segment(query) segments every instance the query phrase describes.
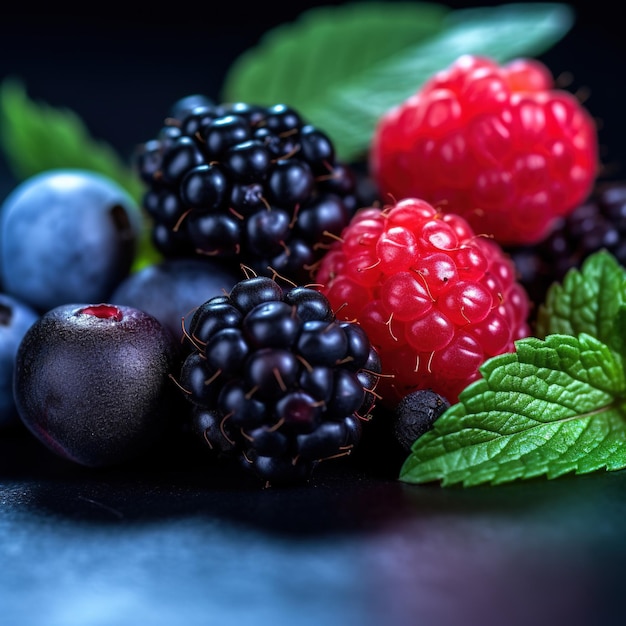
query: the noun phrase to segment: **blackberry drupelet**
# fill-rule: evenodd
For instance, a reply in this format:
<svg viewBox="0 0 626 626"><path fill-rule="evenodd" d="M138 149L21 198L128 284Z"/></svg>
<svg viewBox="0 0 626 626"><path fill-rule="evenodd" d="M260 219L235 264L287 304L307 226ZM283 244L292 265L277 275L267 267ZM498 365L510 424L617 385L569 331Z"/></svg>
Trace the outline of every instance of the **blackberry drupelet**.
<svg viewBox="0 0 626 626"><path fill-rule="evenodd" d="M142 207L152 221L152 240L158 251L166 257L211 256L251 268L256 274L270 277L277 273L299 285L310 279L312 268L361 204L357 176L350 166L337 160L332 140L321 130L303 120L299 113L286 105L261 106L245 103L215 104L205 97L196 95L182 98L174 104L158 135L138 147L135 162L138 173L147 186Z"/></svg>
<svg viewBox="0 0 626 626"><path fill-rule="evenodd" d="M360 441L363 421L368 420L375 403L380 361L365 332L356 322L337 321L326 297L312 288L292 286L283 289L274 279L261 275L240 280L227 295L211 298L197 308L190 322L188 336L192 349L181 367L179 385L192 406L191 429L220 456L234 457L260 478L273 485L297 484L308 480L316 466L323 460L348 455Z"/></svg>
<svg viewBox="0 0 626 626"><path fill-rule="evenodd" d="M532 315L536 314L537 309L545 300L546 294L551 284L562 280L569 269L579 268L588 256L601 249L607 249L621 264L626 265L626 182L616 181L607 181L598 185L588 201L580 205L568 216L560 220L555 229L541 242L533 246L506 247L517 268L520 281L526 289L534 305Z"/></svg>

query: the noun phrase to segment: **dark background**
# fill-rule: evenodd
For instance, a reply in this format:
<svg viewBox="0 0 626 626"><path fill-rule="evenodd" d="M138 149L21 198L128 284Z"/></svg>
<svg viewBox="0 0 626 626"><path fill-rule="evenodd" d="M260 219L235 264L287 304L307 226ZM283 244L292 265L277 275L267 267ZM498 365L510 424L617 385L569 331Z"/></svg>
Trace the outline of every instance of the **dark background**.
<svg viewBox="0 0 626 626"><path fill-rule="evenodd" d="M626 560L626 471L463 489L406 485L350 465L322 467L313 484L291 490L263 490L240 483L212 467L163 457L151 465L108 471L88 471L55 458L31 438L17 435L0 438L0 623L7 626L207 626L273 625L324 626L459 626L554 626L623 626L626 622L622 577ZM229 65L272 27L291 20L313 3L293 1L277 5L267 2L146 3L116 2L50 6L21 12L15 2L0 13L0 78L19 76L32 98L77 112L95 137L109 142L127 157L137 143L153 137L171 103L181 96L202 91L217 100ZM598 121L605 176L626 176L626 44L616 2L574 3L578 20L567 36L541 57L555 74L572 73L572 89L589 93L586 106ZM15 182L0 157L0 194ZM499 3L447 2L451 9Z"/></svg>
<svg viewBox="0 0 626 626"><path fill-rule="evenodd" d="M294 0L284 3L241 1L228 2L143 4L118 2L70 4L49 3L47 7L22 12L18 2L4 8L0 20L0 79L11 75L21 78L30 97L57 106L70 108L80 115L93 135L110 143L125 157L129 156L135 145L154 136L171 103L180 96L201 91L219 101L222 83L231 64L242 52L257 44L264 33L275 26L296 19L301 12L313 6L342 3L317 3ZM601 124L600 136L604 160L614 172L625 153L626 122L621 111L626 94L624 67L626 48L622 22L617 15L617 3L606 0L570 3L576 12L576 23L566 37L541 56L556 76L565 73L573 75L572 90L581 89L590 96L585 104ZM445 3L450 8L496 5L500 2L450 2Z"/></svg>

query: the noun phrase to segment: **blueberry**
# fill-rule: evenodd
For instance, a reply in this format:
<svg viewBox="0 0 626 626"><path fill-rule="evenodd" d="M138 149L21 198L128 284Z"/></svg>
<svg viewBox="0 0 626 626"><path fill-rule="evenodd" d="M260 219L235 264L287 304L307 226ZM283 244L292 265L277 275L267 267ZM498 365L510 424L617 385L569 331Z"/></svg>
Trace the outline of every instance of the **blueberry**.
<svg viewBox="0 0 626 626"><path fill-rule="evenodd" d="M31 307L5 294L0 294L0 428L19 423L13 396L13 389L12 385L15 359L19 344L26 332L39 316Z"/></svg>
<svg viewBox="0 0 626 626"><path fill-rule="evenodd" d="M46 171L33 176L16 187L5 200L0 210L0 275L4 290L41 313L65 303L106 301L116 285L130 273L141 223L140 210L129 194L111 179L91 171L62 169Z"/></svg>
<svg viewBox="0 0 626 626"><path fill-rule="evenodd" d="M232 287L241 277L232 269L213 259L187 258L174 258L163 260L156 264L148 266L131 274L120 283L109 299L111 303L132 306L143 310L153 315L178 339L182 339L182 324L184 319L187 330L195 309L204 302L216 296L229 292Z"/></svg>
<svg viewBox="0 0 626 626"><path fill-rule="evenodd" d="M95 467L120 464L139 456L159 440L167 430L171 415L176 414L174 400L178 391L170 376L176 357L176 348L170 335L154 316L132 307L107 304L65 304L48 311L30 326L19 345L15 361L14 396L19 416L28 429L46 446L61 457L81 465Z"/></svg>

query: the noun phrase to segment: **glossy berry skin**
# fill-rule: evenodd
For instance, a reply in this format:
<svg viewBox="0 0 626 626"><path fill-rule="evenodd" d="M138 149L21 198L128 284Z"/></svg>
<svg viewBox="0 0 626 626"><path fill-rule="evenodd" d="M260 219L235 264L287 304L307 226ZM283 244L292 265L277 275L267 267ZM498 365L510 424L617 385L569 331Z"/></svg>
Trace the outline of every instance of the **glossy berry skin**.
<svg viewBox="0 0 626 626"><path fill-rule="evenodd" d="M348 222L355 209L360 203L356 176L348 165L337 159L332 141L323 131L305 122L297 111L283 104L261 106L245 103L212 105L204 104L188 109L194 98L184 98L172 107L176 115L166 119L158 135L138 147L135 161L137 172L147 187L142 207L152 220L152 242L165 257L213 257L238 269L242 263L258 275L272 276L277 273L298 285L310 280L312 269L332 240Z"/></svg>
<svg viewBox="0 0 626 626"><path fill-rule="evenodd" d="M12 426L19 423L13 395L13 378L16 354L20 343L24 335L33 323L38 319L39 315L34 309L10 296L0 293L0 429L8 426Z"/></svg>
<svg viewBox="0 0 626 626"><path fill-rule="evenodd" d="M270 277L256 276L237 282L228 295L212 298L198 307L191 321L189 335L193 349L182 365L179 382L185 398L193 405L192 429L215 453L237 457L246 469L273 486L306 482L320 461L349 455L360 441L363 423L373 409L380 361L361 326L336 320L328 300L316 290L300 286L283 288Z"/></svg>
<svg viewBox="0 0 626 626"><path fill-rule="evenodd" d="M133 262L141 224L139 208L130 195L113 180L92 171L60 169L46 171L35 175L18 185L5 200L0 210L0 271L3 290L42 313L59 305L72 302L96 302L106 300L115 288L129 273Z"/></svg>
<svg viewBox="0 0 626 626"><path fill-rule="evenodd" d="M72 462L89 467L109 466L127 462L143 453L162 436L171 418L176 389L170 377L175 361L176 351L170 335L153 316L131 307L102 304L65 304L46 312L27 331L18 349L15 366L14 385L15 402L22 422L51 451Z"/></svg>
<svg viewBox="0 0 626 626"><path fill-rule="evenodd" d="M169 330L177 343L182 345L184 337L183 324L187 327L199 301L203 301L228 292L236 282L241 279L241 274L214 259L204 258L165 258L158 262L132 273L119 284L109 299L110 303L130 306L143 310L157 318L162 325Z"/></svg>
<svg viewBox="0 0 626 626"><path fill-rule="evenodd" d="M527 319L529 304L525 291L515 279L515 266L493 240L475 235L466 221L454 213L442 213L423 200L406 199L382 209L366 207L357 213L338 241L320 263L316 278L340 320L358 320L380 355L383 375L377 389L383 405L394 407L401 398L418 389L431 388L452 403L456 401L460 391L479 376L478 368L486 358L514 349L513 342L529 333Z"/></svg>
<svg viewBox="0 0 626 626"><path fill-rule="evenodd" d="M444 210L453 210L465 218L477 233L493 236L502 245L535 243L545 237L556 219L569 213L588 197L599 169L596 125L589 113L571 93L556 89L548 69L536 60L520 59L501 66L487 58L464 55L446 69L436 74L415 94L382 116L375 131L370 151L370 168L383 200L419 197Z"/></svg>

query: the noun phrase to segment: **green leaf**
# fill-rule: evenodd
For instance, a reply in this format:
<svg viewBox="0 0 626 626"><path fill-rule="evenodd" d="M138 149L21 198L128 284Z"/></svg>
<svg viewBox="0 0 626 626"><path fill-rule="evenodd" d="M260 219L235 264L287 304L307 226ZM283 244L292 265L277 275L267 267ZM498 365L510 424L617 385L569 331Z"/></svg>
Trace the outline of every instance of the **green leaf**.
<svg viewBox="0 0 626 626"><path fill-rule="evenodd" d="M109 144L94 139L79 116L69 109L58 109L41 102L35 102L29 98L23 85L19 80L8 78L0 85L0 145L10 168L18 180L23 180L38 173L52 169L70 169L74 168L94 171L103 174L119 184L139 205L145 189L139 177L117 154ZM141 233L138 249L133 270L139 269L160 259L150 240L149 227L145 222L145 216L141 214L144 226Z"/></svg>
<svg viewBox="0 0 626 626"><path fill-rule="evenodd" d="M602 250L587 257L579 269L571 269L566 275L561 284L555 282L547 292L545 303L540 306L537 314L536 333L539 339L551 334L566 334L575 336L581 333L586 333L613 347L615 343L614 326L618 313L626 303L626 271L608 251Z"/></svg>
<svg viewBox="0 0 626 626"><path fill-rule="evenodd" d="M566 34L573 24L574 14L569 5L554 3L518 3L441 12L441 6L404 3L362 3L344 7L345 13L336 8L304 14L302 19L269 32L257 47L244 53L233 65L225 80L224 99L254 101L262 104L280 101L294 106L312 123L320 127L332 137L339 157L345 160L356 160L366 155L378 118L413 94L426 80L464 54L480 54L503 62L522 55L533 56L546 50ZM365 35L364 14L369 11L369 19L377 20L376 35ZM399 18L406 12L404 25L399 27L383 17L384 12L396 11ZM397 49L380 48L380 39L394 40ZM421 27L417 27L421 12L428 10L432 15ZM411 41L410 27L415 28L415 36Z"/></svg>
<svg viewBox="0 0 626 626"><path fill-rule="evenodd" d="M400 480L410 483L441 481L444 486L459 483L470 486L486 483L495 484L541 476L551 479L572 472L580 474L602 469L617 470L626 467L625 378L621 360L608 346L588 335L582 334L577 337L566 335L550 335L544 340L528 338L516 342L516 351L488 359L481 368L482 378L469 386L460 395L459 402L448 409L435 423L432 430L417 439L400 472Z"/></svg>
<svg viewBox="0 0 626 626"><path fill-rule="evenodd" d="M133 198L139 200L143 192L143 184L126 164L121 161L110 145L92 138L79 116L69 109L58 109L41 102L35 102L29 98L22 84L14 79L6 79L0 87L0 141L9 165L18 179L24 179L40 172L55 168L78 168L96 171L110 177L126 189Z"/></svg>
<svg viewBox="0 0 626 626"><path fill-rule="evenodd" d="M317 106L324 106L330 92L347 81L351 81L374 64L439 31L448 9L442 5L429 3L367 2L333 6L316 7L302 13L294 22L281 25L267 32L262 38L259 45L243 53L230 68L223 85L223 98L226 102L239 100L269 104L285 101L304 112Z"/></svg>

